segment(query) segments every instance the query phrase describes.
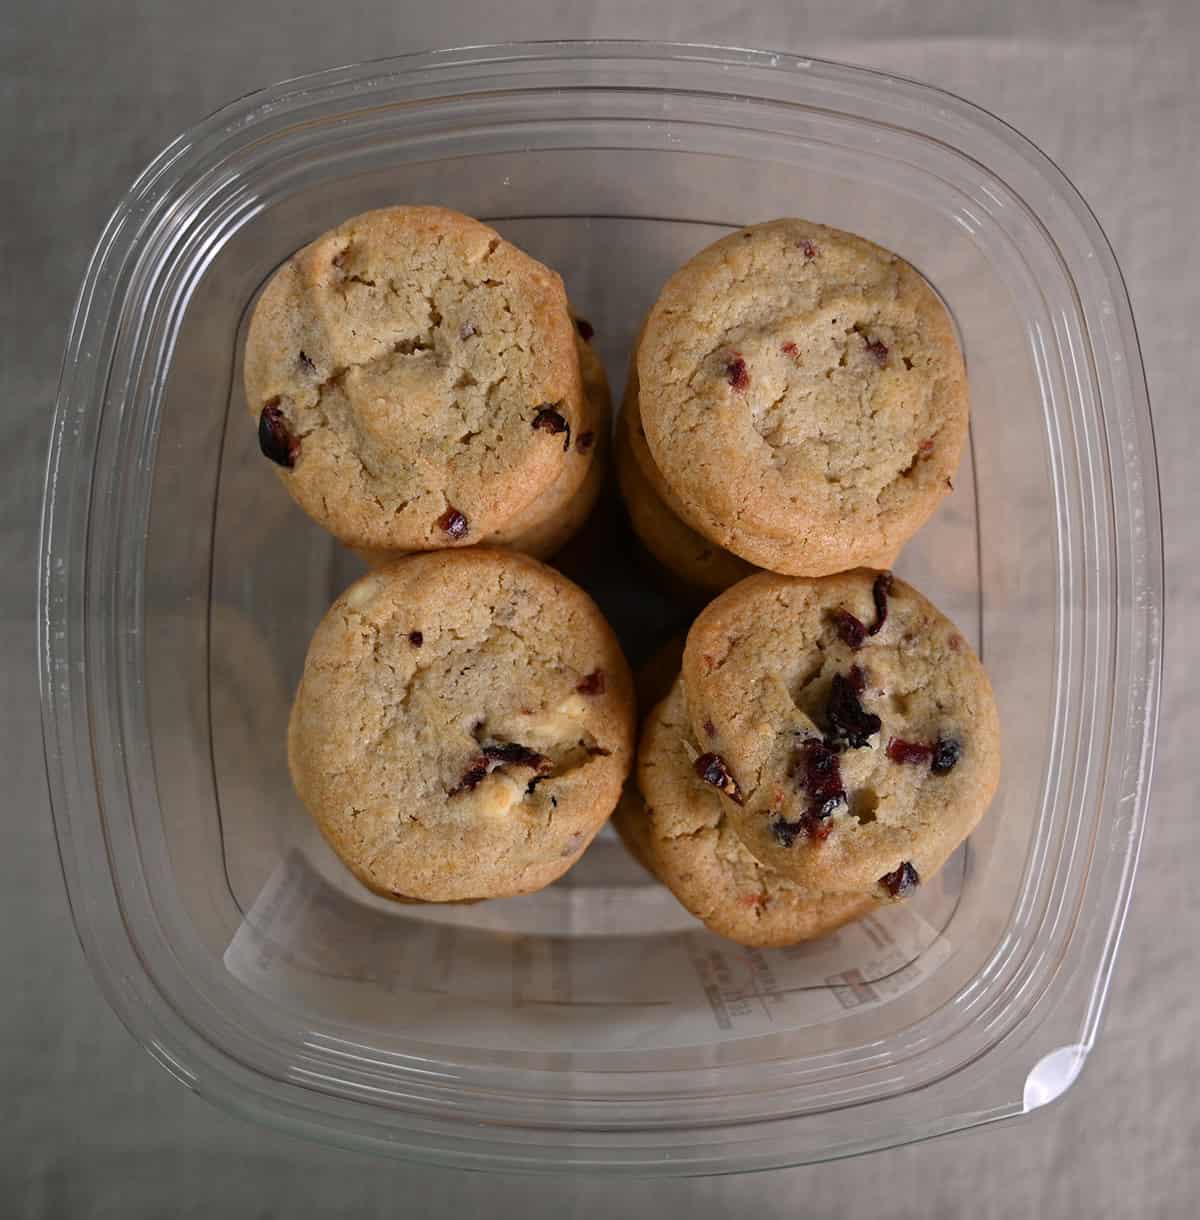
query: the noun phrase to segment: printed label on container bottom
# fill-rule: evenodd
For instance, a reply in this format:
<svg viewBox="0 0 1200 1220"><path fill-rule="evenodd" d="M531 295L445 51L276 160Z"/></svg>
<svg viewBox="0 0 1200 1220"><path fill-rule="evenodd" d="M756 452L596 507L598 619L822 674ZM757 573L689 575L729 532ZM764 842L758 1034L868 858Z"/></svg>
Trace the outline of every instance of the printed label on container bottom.
<svg viewBox="0 0 1200 1220"><path fill-rule="evenodd" d="M469 1047L580 1053L688 1046L799 1029L889 1002L920 984L952 952L948 939L906 904L886 907L820 940L783 949L757 950L735 945L700 928L655 932L651 916L663 891L652 885L619 887L623 894L591 894L588 902L644 903L648 918L639 935L555 935L435 922L436 913L462 907L376 908L333 885L300 851L291 851L278 865L224 953L225 966L243 985L282 1004L329 1020L402 1028L406 1037Z"/></svg>

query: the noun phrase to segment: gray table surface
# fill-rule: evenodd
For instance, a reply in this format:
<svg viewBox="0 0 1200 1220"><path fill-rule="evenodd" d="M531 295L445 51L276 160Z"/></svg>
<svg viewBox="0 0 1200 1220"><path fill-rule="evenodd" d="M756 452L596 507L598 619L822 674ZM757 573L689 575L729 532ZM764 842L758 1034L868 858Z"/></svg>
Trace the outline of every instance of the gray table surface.
<svg viewBox="0 0 1200 1220"><path fill-rule="evenodd" d="M6 809L0 865L0 976L10 980L0 1012L0 1089L6 1113L0 1151L0 1215L29 1217L268 1216L494 1213L520 1216L663 1215L979 1216L1192 1216L1200 1189L1200 1086L1195 1035L1200 1008L1200 886L1196 882L1200 819L1193 808L1200 653L1189 632L1200 586L1190 520L1200 508L1195 462L1199 441L1200 344L1194 333L1200 251L1193 220L1200 191L1199 7L1188 0L1073 0L995 4L987 0L661 4L520 0L492 7L446 0L426 6L351 0L207 0L200 4L14 1L1 14L0 399L8 432L0 452L0 741ZM106 216L135 173L173 136L228 99L282 77L415 48L551 36L659 37L779 48L879 67L947 87L1003 116L1055 158L1095 208L1125 272L1140 330L1157 427L1167 526L1168 664L1156 788L1140 877L1099 1047L1068 1097L1029 1119L827 1166L707 1182L613 1183L496 1178L388 1163L317 1146L232 1119L177 1085L136 1046L100 998L75 939L59 871L44 784L34 665L33 615L36 532L48 425L66 326L84 265Z"/></svg>

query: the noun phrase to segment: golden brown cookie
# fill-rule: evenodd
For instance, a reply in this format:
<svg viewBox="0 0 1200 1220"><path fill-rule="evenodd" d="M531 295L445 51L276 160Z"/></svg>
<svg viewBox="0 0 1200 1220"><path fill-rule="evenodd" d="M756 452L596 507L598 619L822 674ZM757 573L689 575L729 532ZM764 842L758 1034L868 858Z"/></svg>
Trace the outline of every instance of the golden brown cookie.
<svg viewBox="0 0 1200 1220"><path fill-rule="evenodd" d="M456 212L434 207L396 207L359 215L325 234L290 258L267 283L250 323L244 362L246 396L264 454L275 462L284 485L308 514L350 546L402 551L469 545L503 530L553 486L573 454L563 439L578 437L585 408L574 327L560 278L488 227Z"/></svg>
<svg viewBox="0 0 1200 1220"><path fill-rule="evenodd" d="M673 892L682 904L714 932L753 947L785 946L824 935L873 909L878 904L867 895L845 894L826 896L809 892L757 861L730 826L723 797L697 777L693 764L700 754L687 718L682 685L677 679L668 696L648 716L639 745L637 773L642 802L627 794L614 814L613 823L635 857Z"/></svg>
<svg viewBox="0 0 1200 1220"><path fill-rule="evenodd" d="M954 625L912 587L886 573L859 570L819 579L760 574L722 594L699 615L688 636L682 669L689 719L700 751L696 773L720 792L732 827L757 859L810 890L900 898L937 871L983 816L997 787L1000 769L1000 726L990 683L979 661Z"/></svg>
<svg viewBox="0 0 1200 1220"><path fill-rule="evenodd" d="M590 598L559 573L523 555L480 548L406 557L357 581L335 602L315 632L290 717L289 762L296 791L339 856L365 885L393 898L446 901L522 894L545 886L571 867L615 806L632 759L634 706L629 671L615 637Z"/></svg>
<svg viewBox="0 0 1200 1220"><path fill-rule="evenodd" d="M636 354L641 418L652 459L692 527L751 563L783 573L819 575L879 561L898 550L930 516L948 490L967 434L967 378L951 320L938 297L914 269L895 255L853 235L799 220L777 220L735 232L702 251L670 278L648 319Z"/></svg>

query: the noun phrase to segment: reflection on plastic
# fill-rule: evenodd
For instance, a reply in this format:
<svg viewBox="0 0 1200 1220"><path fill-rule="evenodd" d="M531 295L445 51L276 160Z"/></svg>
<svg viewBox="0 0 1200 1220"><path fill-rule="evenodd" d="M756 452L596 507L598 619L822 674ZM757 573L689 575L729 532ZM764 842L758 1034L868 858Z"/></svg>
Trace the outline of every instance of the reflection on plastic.
<svg viewBox="0 0 1200 1220"><path fill-rule="evenodd" d="M1070 1088L1082 1070L1088 1051L1086 1046L1074 1044L1059 1048L1041 1058L1026 1078L1023 1096L1023 1108L1026 1113L1054 1101Z"/></svg>
<svg viewBox="0 0 1200 1220"><path fill-rule="evenodd" d="M289 1007L316 1008L339 1020L402 1027L407 1036L445 1044L545 1051L665 1048L780 1032L836 1019L848 1011L885 1004L913 988L950 956L950 942L908 905L890 906L818 942L772 951L743 948L693 925L689 930L646 934L546 935L433 921L432 916L464 908L418 907L384 911L356 901L327 881L299 851L292 851L281 861L225 952L225 967L244 985ZM657 886L612 886L613 909L661 894Z"/></svg>

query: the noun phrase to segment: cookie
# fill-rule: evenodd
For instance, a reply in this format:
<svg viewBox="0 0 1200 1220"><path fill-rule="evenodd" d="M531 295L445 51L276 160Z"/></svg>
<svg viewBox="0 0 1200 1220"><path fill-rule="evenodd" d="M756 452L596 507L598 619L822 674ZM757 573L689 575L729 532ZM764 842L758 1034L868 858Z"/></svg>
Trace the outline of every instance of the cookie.
<svg viewBox="0 0 1200 1220"><path fill-rule="evenodd" d="M253 314L246 343L244 374L247 405L258 425L260 446L293 497L310 516L350 546L402 552L470 545L506 529L553 486L572 455L564 437L578 437L585 406L573 325L560 277L475 220L439 207L395 207L354 217L290 257L268 282Z"/></svg>
<svg viewBox="0 0 1200 1220"><path fill-rule="evenodd" d="M581 338L577 342L585 398L577 435L564 437L569 447L559 476L543 496L529 505L503 529L480 541L485 545L518 551L540 559L549 559L569 541L588 518L600 493L607 468L611 419L611 401L607 379L602 365L589 344ZM371 567L383 566L406 552L362 548L354 549Z"/></svg>
<svg viewBox="0 0 1200 1220"><path fill-rule="evenodd" d="M627 393L618 424L615 461L619 485L632 528L642 543L654 558L685 584L710 593L722 591L756 570L753 566L695 531L673 511L660 496L645 469L650 460L647 450L644 461L639 460L638 448L645 450L645 438L641 433L635 386L633 392Z"/></svg>
<svg viewBox="0 0 1200 1220"><path fill-rule="evenodd" d="M757 574L721 595L698 616L687 637L682 672L690 723L701 751L696 772L720 793L732 827L757 859L806 888L826 893L859 893L882 899L903 897L936 872L982 817L996 790L1000 769L1000 727L993 694L984 669L954 625L914 588L886 573L860 570L819 579Z"/></svg>
<svg viewBox="0 0 1200 1220"><path fill-rule="evenodd" d="M697 777L693 763L701 755L688 722L682 684L677 679L669 694L648 717L639 745L637 775L642 801L627 795L614 815L612 822L636 859L673 892L683 905L714 932L751 947L779 947L819 937L876 907L874 899L858 894L819 895L806 890L758 861L731 828L722 796Z"/></svg>
<svg viewBox="0 0 1200 1220"><path fill-rule="evenodd" d="M357 581L333 604L313 636L290 718L287 754L295 790L338 855L365 885L386 896L435 902L531 893L553 881L574 863L614 808L632 760L634 704L629 670L611 629L589 597L559 573L523 555L480 547L406 557Z"/></svg>
<svg viewBox="0 0 1200 1220"><path fill-rule="evenodd" d="M951 320L937 295L914 269L895 255L851 234L799 220L779 220L735 232L705 249L671 277L650 314L637 353L640 411L650 454L695 529L755 565L788 574L821 575L873 563L898 550L927 520L949 489L967 434L968 400L965 370Z"/></svg>

